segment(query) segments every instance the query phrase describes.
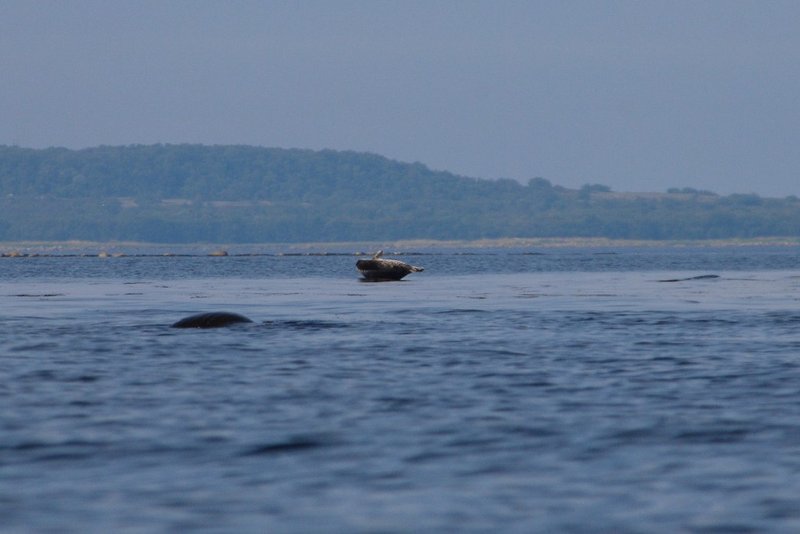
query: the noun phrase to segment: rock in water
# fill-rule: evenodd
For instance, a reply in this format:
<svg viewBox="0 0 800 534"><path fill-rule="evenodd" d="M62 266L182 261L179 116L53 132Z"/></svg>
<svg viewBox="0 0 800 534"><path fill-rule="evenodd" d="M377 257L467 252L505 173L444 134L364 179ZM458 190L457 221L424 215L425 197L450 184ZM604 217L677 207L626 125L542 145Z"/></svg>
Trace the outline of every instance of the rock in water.
<svg viewBox="0 0 800 534"><path fill-rule="evenodd" d="M214 328L223 327L239 323L250 323L254 321L239 314L228 312L206 312L186 317L171 325L174 328Z"/></svg>
<svg viewBox="0 0 800 534"><path fill-rule="evenodd" d="M707 275L691 276L693 277L674 279L670 279L658 280L658 282L678 282L700 280L704 280L717 279L721 277L719 275L709 274L705 274Z"/></svg>
<svg viewBox="0 0 800 534"><path fill-rule="evenodd" d="M424 269L420 267L410 265L404 262L397 260L381 258L383 251L381 250L376 253L371 260L357 260L356 267L366 281L395 281L400 280L407 275L413 272L422 272Z"/></svg>

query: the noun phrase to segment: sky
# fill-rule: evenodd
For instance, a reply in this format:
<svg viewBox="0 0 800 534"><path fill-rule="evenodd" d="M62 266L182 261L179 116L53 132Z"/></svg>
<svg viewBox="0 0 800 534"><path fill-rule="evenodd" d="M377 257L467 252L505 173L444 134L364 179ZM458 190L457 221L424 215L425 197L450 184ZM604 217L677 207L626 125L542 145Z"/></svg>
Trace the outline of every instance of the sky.
<svg viewBox="0 0 800 534"><path fill-rule="evenodd" d="M651 1L555 0L369 0L215 1L135 0L0 0L0 144L37 148L166 143L239 144L274 147L364 151L476 178L548 179L555 185L576 188L588 183L609 185L614 191L663 192L672 186L779 197L800 194L800 2L793 0L655 0Z"/></svg>

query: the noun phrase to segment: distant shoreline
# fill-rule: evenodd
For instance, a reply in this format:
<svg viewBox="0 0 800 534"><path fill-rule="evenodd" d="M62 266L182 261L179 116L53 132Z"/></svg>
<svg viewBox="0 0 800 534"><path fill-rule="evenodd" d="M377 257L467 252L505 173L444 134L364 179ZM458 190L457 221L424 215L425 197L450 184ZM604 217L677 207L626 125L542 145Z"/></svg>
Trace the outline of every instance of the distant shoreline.
<svg viewBox="0 0 800 534"><path fill-rule="evenodd" d="M431 169L420 163L405 163L374 154L348 151L274 148L234 145L158 145L101 146L83 150L0 148L0 241L78 241L95 246L111 241L153 244L166 240L177 243L268 245L298 249L323 246L436 247L441 250L519 247L630 246L690 246L775 243L783 237L800 239L800 197L763 198L754 193L723 196L689 187L669 189L665 192L616 192L601 184L586 184L578 189L565 188L540 177L521 182L509 178L493 180L467 177Z"/></svg>
<svg viewBox="0 0 800 534"><path fill-rule="evenodd" d="M472 240L429 240L425 239L403 240L391 240L383 242L319 242L297 243L154 243L121 241L105 242L83 241L34 241L0 242L0 254L4 257L20 255L52 255L65 254L71 251L96 251L101 252L128 249L157 249L167 255L174 249L176 254L189 249L202 253L214 254L219 251L230 251L232 255L237 255L237 251L271 251L270 253L324 253L334 251L338 253L368 254L380 249L390 252L410 252L421 249L462 249L471 250L494 249L541 249L574 248L712 248L756 246L800 246L800 237L764 237L762 238L704 240L636 240L597 238L507 238Z"/></svg>

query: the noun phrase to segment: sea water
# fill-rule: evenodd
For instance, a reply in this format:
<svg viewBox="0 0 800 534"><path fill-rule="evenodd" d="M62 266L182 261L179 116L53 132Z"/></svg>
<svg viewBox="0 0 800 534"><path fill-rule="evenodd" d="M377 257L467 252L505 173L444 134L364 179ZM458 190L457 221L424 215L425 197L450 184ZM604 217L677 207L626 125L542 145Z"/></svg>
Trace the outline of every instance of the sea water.
<svg viewBox="0 0 800 534"><path fill-rule="evenodd" d="M397 257L426 269L399 282L359 282L352 253L286 254L274 251L213 258L194 251L173 256L137 249L109 258L75 254L0 259L0 532L800 532L800 250L796 247L665 249L426 250ZM177 319L203 311L234 311L255 322L210 330L170 328Z"/></svg>

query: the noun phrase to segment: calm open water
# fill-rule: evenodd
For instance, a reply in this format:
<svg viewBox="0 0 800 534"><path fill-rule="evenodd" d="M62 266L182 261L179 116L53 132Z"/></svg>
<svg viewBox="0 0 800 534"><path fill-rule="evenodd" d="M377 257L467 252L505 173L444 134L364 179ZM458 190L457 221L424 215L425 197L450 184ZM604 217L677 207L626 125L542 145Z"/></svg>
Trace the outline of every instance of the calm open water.
<svg viewBox="0 0 800 534"><path fill-rule="evenodd" d="M520 250L462 251L428 249L399 257L427 269L396 283L359 283L353 254L301 255L163 256L136 249L124 257L101 258L80 256L0 258L0 532L800 532L800 249L794 247L692 249L546 249L535 255ZM169 325L184 316L214 310L235 311L256 322L213 330L177 330Z"/></svg>

